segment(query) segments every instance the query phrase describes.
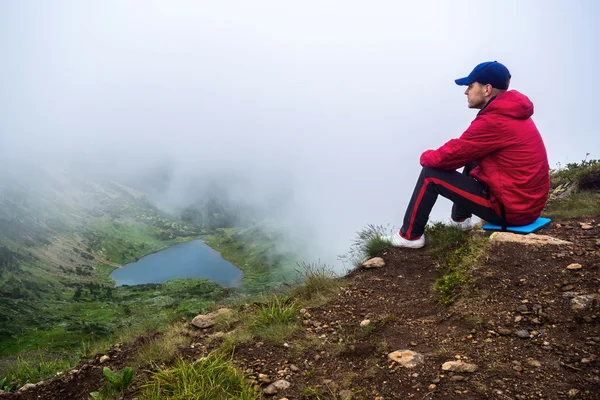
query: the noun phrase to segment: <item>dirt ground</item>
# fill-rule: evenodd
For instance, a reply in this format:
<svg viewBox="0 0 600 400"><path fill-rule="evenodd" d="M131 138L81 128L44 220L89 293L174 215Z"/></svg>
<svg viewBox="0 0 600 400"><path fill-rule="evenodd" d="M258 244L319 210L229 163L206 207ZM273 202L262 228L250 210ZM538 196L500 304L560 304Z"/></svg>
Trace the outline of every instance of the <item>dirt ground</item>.
<svg viewBox="0 0 600 400"><path fill-rule="evenodd" d="M237 346L235 354L236 364L254 375L265 374L264 380L286 379L292 384L289 388L264 398L283 399L366 399L600 399L600 308L595 301L582 311L574 311L571 298L600 293L600 220L580 220L557 221L538 232L573 242L571 246L527 246L515 244L493 244L472 273L472 280L452 306L442 306L432 292L432 285L438 276L439 262L426 249L412 250L390 249L383 256L387 266L381 268L353 270L346 278L348 285L325 305L303 310L302 329L283 345L275 346L256 341ZM91 391L98 390L104 364L118 369L127 364L143 338L131 345L112 349L108 363L100 364L98 357L78 370L19 393L0 395L1 399L88 399ZM403 367L387 358L395 350L411 350L423 355L423 363L412 368ZM457 360L477 365L475 372L453 372L441 370L444 362ZM194 358L206 353L197 346L184 350L185 357ZM190 341L202 343L211 332L198 332ZM566 269L572 263L582 264L580 269ZM591 223L592 229L582 229L580 222ZM136 392L134 388L125 398L134 400ZM369 325L361 327L361 322L368 319Z"/></svg>

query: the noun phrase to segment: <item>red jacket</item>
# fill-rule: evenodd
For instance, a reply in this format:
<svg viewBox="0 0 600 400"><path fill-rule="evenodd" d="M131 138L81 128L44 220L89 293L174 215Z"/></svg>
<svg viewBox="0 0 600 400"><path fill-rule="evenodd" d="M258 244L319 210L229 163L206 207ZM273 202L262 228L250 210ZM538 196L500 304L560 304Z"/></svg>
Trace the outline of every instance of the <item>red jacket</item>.
<svg viewBox="0 0 600 400"><path fill-rule="evenodd" d="M539 132L531 118L534 108L528 97L514 90L500 93L481 110L466 131L457 139L452 139L437 150L427 150L421 155L420 162L422 166L432 167L447 170L455 170L476 160L478 166L471 171L470 175L489 186L491 204L497 214L501 215L500 204L504 205L507 223L517 225L529 224L539 217L547 201L549 188L549 166L545 146Z"/></svg>

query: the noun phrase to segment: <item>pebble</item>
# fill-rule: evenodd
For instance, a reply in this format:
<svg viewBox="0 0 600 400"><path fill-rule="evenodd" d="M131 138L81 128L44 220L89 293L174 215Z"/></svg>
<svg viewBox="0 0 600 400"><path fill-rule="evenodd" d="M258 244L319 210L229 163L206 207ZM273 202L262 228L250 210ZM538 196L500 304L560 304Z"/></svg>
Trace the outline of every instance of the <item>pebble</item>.
<svg viewBox="0 0 600 400"><path fill-rule="evenodd" d="M417 353L410 350L399 350L388 354L388 358L393 361L398 363L406 368L412 368L424 362L424 358L422 354Z"/></svg>
<svg viewBox="0 0 600 400"><path fill-rule="evenodd" d="M453 375L455 376L450 377L450 381L464 381L466 378L463 376L457 375Z"/></svg>
<svg viewBox="0 0 600 400"><path fill-rule="evenodd" d="M512 330L505 328L498 328L498 330L497 330L500 335L507 336L512 334Z"/></svg>
<svg viewBox="0 0 600 400"><path fill-rule="evenodd" d="M580 390L576 389L573 388L568 391L567 395L572 398L577 396L580 392Z"/></svg>
<svg viewBox="0 0 600 400"><path fill-rule="evenodd" d="M365 327L369 325L371 321L367 319L366 319L362 321L361 321L360 325L361 327Z"/></svg>
<svg viewBox="0 0 600 400"><path fill-rule="evenodd" d="M103 363L111 359L110 358L108 355L104 355L100 358L99 362L100 360L100 363Z"/></svg>
<svg viewBox="0 0 600 400"><path fill-rule="evenodd" d="M24 385L18 390L21 391L25 391L31 388L34 388L36 385L32 383L28 383Z"/></svg>
<svg viewBox="0 0 600 400"><path fill-rule="evenodd" d="M524 304L520 304L516 309L517 312L523 313L528 312L528 307Z"/></svg>
<svg viewBox="0 0 600 400"><path fill-rule="evenodd" d="M541 363L538 361L532 358L528 358L527 361L528 365L532 367L541 367Z"/></svg>
<svg viewBox="0 0 600 400"><path fill-rule="evenodd" d="M288 381L284 380L278 380L271 384L266 388L264 389L264 393L269 394L275 394L280 390L284 390L290 387L291 385Z"/></svg>
<svg viewBox="0 0 600 400"><path fill-rule="evenodd" d="M445 362L442 366L442 370L446 371L461 372L467 372L471 373L476 371L478 367L475 364L467 363L460 361L447 361L449 362Z"/></svg>
<svg viewBox="0 0 600 400"><path fill-rule="evenodd" d="M569 270L577 270L582 268L582 265L577 263L574 263L567 266L568 271Z"/></svg>
<svg viewBox="0 0 600 400"><path fill-rule="evenodd" d="M515 333L519 338L526 339L530 338L530 333L526 330L518 330L520 331L516 331Z"/></svg>

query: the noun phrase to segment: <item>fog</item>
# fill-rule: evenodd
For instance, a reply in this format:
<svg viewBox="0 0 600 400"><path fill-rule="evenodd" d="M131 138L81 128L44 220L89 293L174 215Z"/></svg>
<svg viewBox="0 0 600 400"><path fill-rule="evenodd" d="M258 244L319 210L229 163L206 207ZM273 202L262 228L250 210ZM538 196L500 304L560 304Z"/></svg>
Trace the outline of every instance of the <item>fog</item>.
<svg viewBox="0 0 600 400"><path fill-rule="evenodd" d="M109 174L135 176L168 164L170 181L164 191L153 193L157 202L167 209L188 203L190 186L216 180L225 182L233 199L274 212L272 216L308 242L306 257L331 262L348 248L357 231L369 223L399 225L420 169L419 156L423 150L436 148L465 130L477 112L467 109L464 88L454 85L454 79L467 75L478 62L497 59L512 71L511 87L525 93L535 103L534 119L547 145L551 167L588 158L600 158L600 140L595 119L600 66L598 21L600 8L597 2L509 1L493 4L477 1L366 2L354 1L230 1L34 1L0 2L0 157L33 164L74 163ZM444 220L449 216L449 202L439 200L431 219Z"/></svg>

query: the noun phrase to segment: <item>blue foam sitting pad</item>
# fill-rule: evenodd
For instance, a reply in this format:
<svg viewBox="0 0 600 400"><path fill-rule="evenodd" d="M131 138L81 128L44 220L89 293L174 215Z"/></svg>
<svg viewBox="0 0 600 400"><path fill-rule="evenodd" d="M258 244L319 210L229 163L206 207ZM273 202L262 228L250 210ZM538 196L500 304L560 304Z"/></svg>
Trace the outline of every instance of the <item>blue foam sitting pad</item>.
<svg viewBox="0 0 600 400"><path fill-rule="evenodd" d="M526 234L534 232L547 225L552 221L548 218L541 218L540 216L537 220L530 224L522 226L507 226L507 231L522 234ZM502 230L502 226L489 223L486 223L482 228L485 230L500 231Z"/></svg>

